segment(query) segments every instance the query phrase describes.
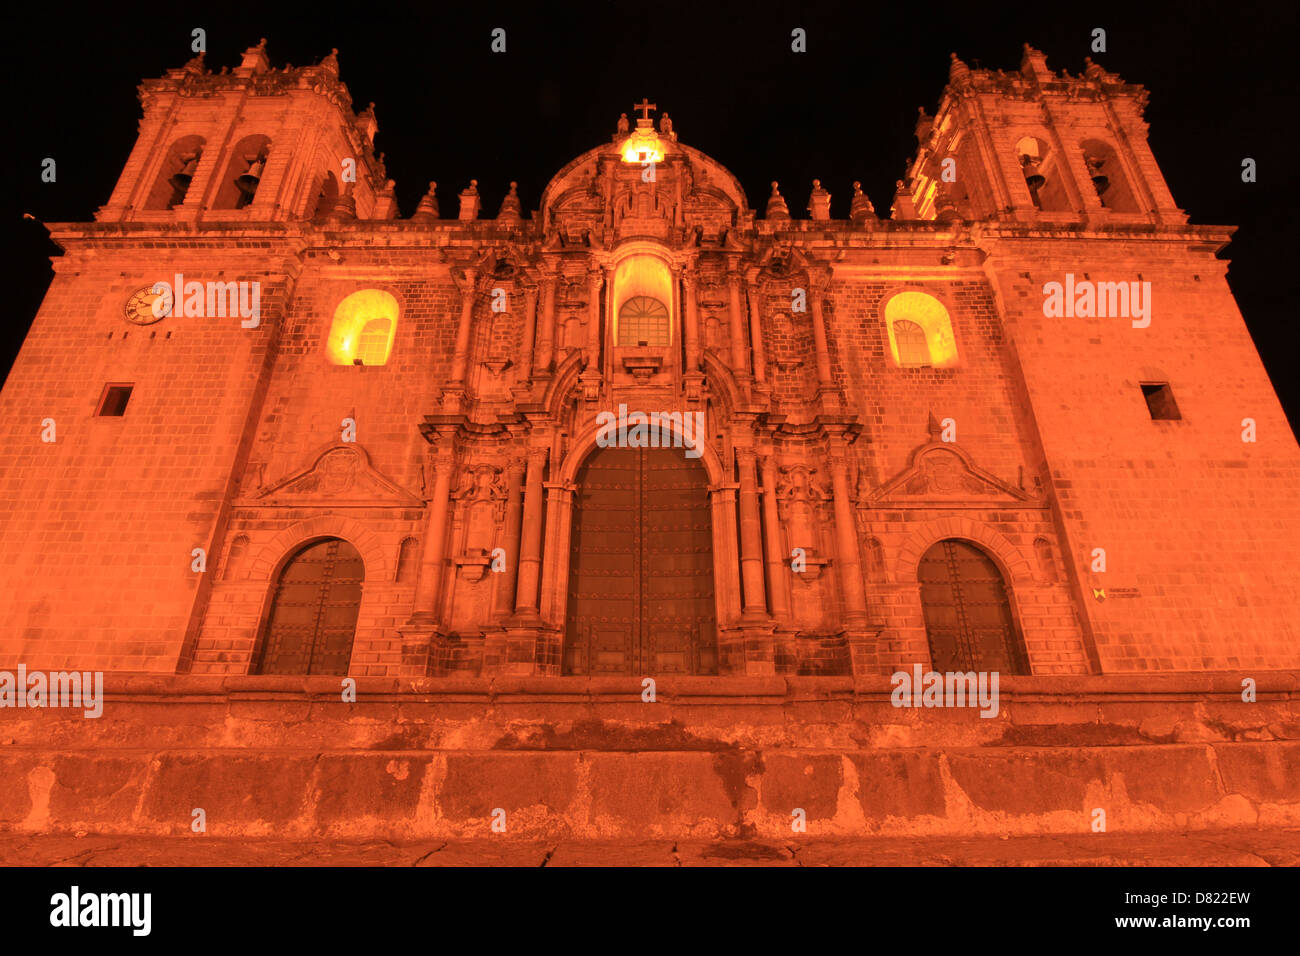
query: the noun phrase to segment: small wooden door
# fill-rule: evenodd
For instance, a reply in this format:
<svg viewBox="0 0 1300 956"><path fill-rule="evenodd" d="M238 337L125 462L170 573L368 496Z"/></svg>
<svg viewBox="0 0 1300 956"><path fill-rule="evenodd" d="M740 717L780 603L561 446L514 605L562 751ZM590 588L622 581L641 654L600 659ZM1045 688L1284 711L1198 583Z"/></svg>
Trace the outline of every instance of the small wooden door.
<svg viewBox="0 0 1300 956"><path fill-rule="evenodd" d="M938 542L923 557L918 571L926 627L934 670L940 672L994 671L1013 674L1029 674L1026 653L1016 627L1001 573L991 559L978 548L964 541L952 539Z"/></svg>
<svg viewBox="0 0 1300 956"><path fill-rule="evenodd" d="M351 543L338 539L328 539L310 544L297 553L282 569L265 629L261 659L257 672L264 674L314 674L345 675L348 671L364 578L364 562Z"/></svg>
<svg viewBox="0 0 1300 956"><path fill-rule="evenodd" d="M716 674L716 637L710 507L705 472L699 461L686 458L682 449L639 449L609 448L595 452L578 476L579 487L572 535L564 669L567 674L615 675Z"/></svg>

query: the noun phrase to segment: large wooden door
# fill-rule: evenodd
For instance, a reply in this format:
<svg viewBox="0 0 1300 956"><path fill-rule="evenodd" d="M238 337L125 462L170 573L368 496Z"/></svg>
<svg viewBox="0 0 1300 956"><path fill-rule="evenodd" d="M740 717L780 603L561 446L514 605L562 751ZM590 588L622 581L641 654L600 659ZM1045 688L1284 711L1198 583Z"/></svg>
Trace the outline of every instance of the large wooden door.
<svg viewBox="0 0 1300 956"><path fill-rule="evenodd" d="M1028 669L1023 644L1017 631L1001 573L991 559L978 548L963 541L951 539L937 542L922 558L918 571L926 627L934 670L941 672L995 671L1013 674L1028 674Z"/></svg>
<svg viewBox="0 0 1300 956"><path fill-rule="evenodd" d="M567 674L615 675L716 674L716 637L710 509L705 471L699 461L686 458L682 450L609 448L596 451L581 470L572 533L564 669Z"/></svg>
<svg viewBox="0 0 1300 956"><path fill-rule="evenodd" d="M352 544L340 539L326 539L307 546L296 554L282 569L266 626L258 672L264 674L307 674L346 675L349 665L364 578L364 562Z"/></svg>

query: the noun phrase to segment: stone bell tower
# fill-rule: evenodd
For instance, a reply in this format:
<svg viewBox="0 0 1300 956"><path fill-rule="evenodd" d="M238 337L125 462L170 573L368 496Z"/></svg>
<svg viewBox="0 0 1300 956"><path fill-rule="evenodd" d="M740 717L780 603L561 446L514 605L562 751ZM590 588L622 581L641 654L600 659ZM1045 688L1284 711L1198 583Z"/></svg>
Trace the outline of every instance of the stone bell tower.
<svg viewBox="0 0 1300 956"><path fill-rule="evenodd" d="M1057 221L1185 223L1188 217L1176 206L1150 150L1143 113L1148 97L1142 86L1126 83L1089 59L1082 76L1057 75L1048 69L1045 55L1026 44L1019 72L972 70L953 53L948 86L935 116L920 113L916 130L920 147L908 173L906 196L919 219Z"/></svg>
<svg viewBox="0 0 1300 956"><path fill-rule="evenodd" d="M312 67L271 69L264 41L244 52L240 66L216 74L205 67L203 54L155 79L146 79L138 90L143 111L137 143L107 204L95 213L97 221L162 222L258 222L336 218L386 219L396 215L395 198L381 158L374 156L373 140L378 128L372 105L355 115L347 89L340 81L336 50Z"/></svg>

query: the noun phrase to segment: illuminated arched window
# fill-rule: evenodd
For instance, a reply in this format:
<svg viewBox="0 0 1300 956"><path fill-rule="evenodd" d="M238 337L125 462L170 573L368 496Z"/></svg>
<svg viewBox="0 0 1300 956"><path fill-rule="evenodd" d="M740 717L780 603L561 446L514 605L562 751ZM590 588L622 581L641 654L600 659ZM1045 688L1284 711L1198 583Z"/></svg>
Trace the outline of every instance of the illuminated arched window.
<svg viewBox="0 0 1300 956"><path fill-rule="evenodd" d="M670 344L669 311L662 301L647 296L637 296L626 301L619 312L619 327L618 346L662 346Z"/></svg>
<svg viewBox="0 0 1300 956"><path fill-rule="evenodd" d="M364 365L370 366L386 364L393 325L389 319L376 319L368 322L363 328L359 336L357 355Z"/></svg>
<svg viewBox="0 0 1300 956"><path fill-rule="evenodd" d="M900 320L893 323L894 339L896 344L899 364L903 366L930 366L930 356L924 329L916 323L908 320Z"/></svg>
<svg viewBox="0 0 1300 956"><path fill-rule="evenodd" d="M381 290L365 289L347 296L336 308L326 345L327 356L333 364L377 366L386 364L391 353L398 314L398 303L394 296Z"/></svg>
<svg viewBox="0 0 1300 956"><path fill-rule="evenodd" d="M958 360L957 350L948 311L937 298L919 291L905 291L895 295L886 303L884 315L890 347L895 363L904 367L930 366L945 367L956 365Z"/></svg>
<svg viewBox="0 0 1300 956"><path fill-rule="evenodd" d="M674 340L672 307L675 301L673 276L663 258L651 254L634 254L620 261L613 273L614 344L618 347L637 347L643 343L648 347L668 348Z"/></svg>

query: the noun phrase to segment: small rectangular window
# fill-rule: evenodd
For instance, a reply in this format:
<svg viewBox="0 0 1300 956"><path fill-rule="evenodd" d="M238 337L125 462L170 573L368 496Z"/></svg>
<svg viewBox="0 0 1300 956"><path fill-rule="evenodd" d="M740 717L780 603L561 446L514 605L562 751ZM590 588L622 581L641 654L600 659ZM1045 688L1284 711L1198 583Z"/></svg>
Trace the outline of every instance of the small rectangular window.
<svg viewBox="0 0 1300 956"><path fill-rule="evenodd" d="M133 385L127 384L109 384L105 387L95 414L99 417L120 417L124 415L128 403L133 389Z"/></svg>
<svg viewBox="0 0 1300 956"><path fill-rule="evenodd" d="M1170 386L1166 383L1143 383L1141 386L1152 420L1180 420L1181 416Z"/></svg>

